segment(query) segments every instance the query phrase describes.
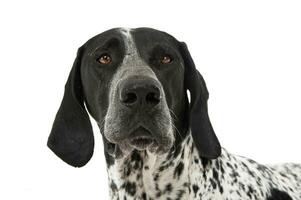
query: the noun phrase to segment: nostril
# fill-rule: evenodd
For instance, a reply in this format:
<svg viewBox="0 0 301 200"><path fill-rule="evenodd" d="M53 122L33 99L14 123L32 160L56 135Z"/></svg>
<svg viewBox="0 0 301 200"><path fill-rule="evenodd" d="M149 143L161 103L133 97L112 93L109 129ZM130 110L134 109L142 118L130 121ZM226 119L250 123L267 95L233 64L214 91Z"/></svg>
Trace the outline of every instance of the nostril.
<svg viewBox="0 0 301 200"><path fill-rule="evenodd" d="M158 82L152 79L146 78L142 78L138 77L140 78L131 79L127 79L123 80L118 83L117 94L116 94L120 104L124 106L128 107L132 109L140 108L143 109L150 109L155 106L159 104L162 98L161 94L161 90L160 86Z"/></svg>
<svg viewBox="0 0 301 200"><path fill-rule="evenodd" d="M147 94L146 97L146 102L149 104L153 105L157 105L160 101L160 96L159 94L154 92L151 92Z"/></svg>
<svg viewBox="0 0 301 200"><path fill-rule="evenodd" d="M136 102L137 100L137 95L135 93L131 92L126 94L125 95L125 96L123 100L122 101L123 103L128 104L132 104Z"/></svg>

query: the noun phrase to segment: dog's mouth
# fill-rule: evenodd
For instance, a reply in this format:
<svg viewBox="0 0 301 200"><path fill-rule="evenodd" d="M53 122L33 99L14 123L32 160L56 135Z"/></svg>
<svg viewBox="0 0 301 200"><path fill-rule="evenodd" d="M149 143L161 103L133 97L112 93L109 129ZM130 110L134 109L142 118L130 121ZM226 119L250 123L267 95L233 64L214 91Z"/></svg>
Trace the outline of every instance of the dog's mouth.
<svg viewBox="0 0 301 200"><path fill-rule="evenodd" d="M145 149L154 142L154 140L150 138L138 137L139 138L135 138L131 140L131 145L132 145L137 148L140 149Z"/></svg>
<svg viewBox="0 0 301 200"><path fill-rule="evenodd" d="M157 146L158 144L154 137L153 137L151 132L145 128L141 126L140 126L131 133L130 137L131 137L130 141L130 145L139 150L144 150L151 146Z"/></svg>

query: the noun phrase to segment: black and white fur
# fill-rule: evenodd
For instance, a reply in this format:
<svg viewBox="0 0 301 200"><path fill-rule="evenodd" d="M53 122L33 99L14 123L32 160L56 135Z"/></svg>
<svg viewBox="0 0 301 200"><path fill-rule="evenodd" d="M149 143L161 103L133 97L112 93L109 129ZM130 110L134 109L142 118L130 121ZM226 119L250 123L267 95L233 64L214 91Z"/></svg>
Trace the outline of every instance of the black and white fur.
<svg viewBox="0 0 301 200"><path fill-rule="evenodd" d="M62 159L69 164L78 167L85 165L90 159L93 153L94 142L91 124L84 103L90 114L97 122L103 137L110 187L110 198L116 200L148 200L152 199L177 200L199 199L206 200L212 199L231 200L296 200L301 199L301 165L293 164L285 164L277 166L268 166L257 163L253 160L231 154L221 147L210 122L207 110L208 93L205 82L200 74L196 69L186 46L168 34L149 28L130 29L116 28L98 35L91 39L80 48L66 84L64 97L54 122L48 142L48 146ZM111 56L112 62L106 65L98 64L99 57L105 54ZM172 57L172 62L165 64L159 61L166 55ZM135 96L129 101L123 101L128 97L129 91ZM189 104L186 91L190 90L191 101Z"/></svg>

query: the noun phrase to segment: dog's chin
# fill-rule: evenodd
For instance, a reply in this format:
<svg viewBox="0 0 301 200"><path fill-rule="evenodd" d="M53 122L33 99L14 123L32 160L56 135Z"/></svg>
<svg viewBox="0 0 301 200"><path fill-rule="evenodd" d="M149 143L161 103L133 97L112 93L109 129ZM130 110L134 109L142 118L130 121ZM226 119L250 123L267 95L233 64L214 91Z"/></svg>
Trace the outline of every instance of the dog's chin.
<svg viewBox="0 0 301 200"><path fill-rule="evenodd" d="M144 150L146 150L150 148L150 149L154 149L158 147L158 144L154 139L142 137L137 137L139 138L135 138L130 141L130 145L134 148L141 151Z"/></svg>
<svg viewBox="0 0 301 200"><path fill-rule="evenodd" d="M153 154L161 155L165 153L169 152L172 146L173 140L170 136L166 135L167 136L160 136L164 133L158 133L151 131L143 126L140 126L134 129L135 130L130 131L126 138L114 138L106 137L109 142L114 145L114 149L110 154L116 158L121 158L126 157L131 154L131 152L135 150L140 151L145 151L149 152ZM107 132L104 133L108 136L112 136L114 134L106 134Z"/></svg>
<svg viewBox="0 0 301 200"><path fill-rule="evenodd" d="M114 150L109 153L111 155L117 159L121 159L126 157L130 155L134 150L141 151L146 151L150 153L158 155L162 155L169 152L171 148L167 147L170 145L158 144L155 140L151 139L141 138L137 138L129 141L117 143L114 144L115 148Z"/></svg>
<svg viewBox="0 0 301 200"><path fill-rule="evenodd" d="M135 149L142 151L142 150L146 150L150 148L154 149L155 148L158 146L158 142L156 140L153 136L152 132L149 131L149 130L142 126L140 126L130 133L129 145L131 146Z"/></svg>
<svg viewBox="0 0 301 200"><path fill-rule="evenodd" d="M168 153L171 148L167 147L167 146L162 144L158 144L156 141L152 140L147 140L143 139L139 141L132 141L129 145L134 149L138 151L146 151L150 153L158 155L162 155L166 153Z"/></svg>

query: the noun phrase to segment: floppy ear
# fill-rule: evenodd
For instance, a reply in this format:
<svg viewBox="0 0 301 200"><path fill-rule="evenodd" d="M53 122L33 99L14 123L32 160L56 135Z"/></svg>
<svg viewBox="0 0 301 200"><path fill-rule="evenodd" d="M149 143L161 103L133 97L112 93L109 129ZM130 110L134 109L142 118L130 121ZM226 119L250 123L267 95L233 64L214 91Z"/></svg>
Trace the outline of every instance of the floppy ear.
<svg viewBox="0 0 301 200"><path fill-rule="evenodd" d="M207 99L208 101L209 94L204 80L200 73L197 70L192 59L185 43L181 43L181 53L184 60L185 68L185 75L184 79L185 89L190 91L191 98L190 107L190 113L189 117L191 133L195 144L199 152L200 156L206 158L210 159L214 159L218 157L221 153L221 147L219 142L212 127L208 114Z"/></svg>
<svg viewBox="0 0 301 200"><path fill-rule="evenodd" d="M84 102L80 72L81 64L81 60L83 52L83 46L78 51L77 55L65 86L65 90L62 102L58 111L55 118L50 135L49 136L47 144L50 149L59 157L64 161L69 164L76 167L80 167L84 165L89 161L92 156L94 147L94 140L92 128L89 118L88 114L85 109Z"/></svg>

